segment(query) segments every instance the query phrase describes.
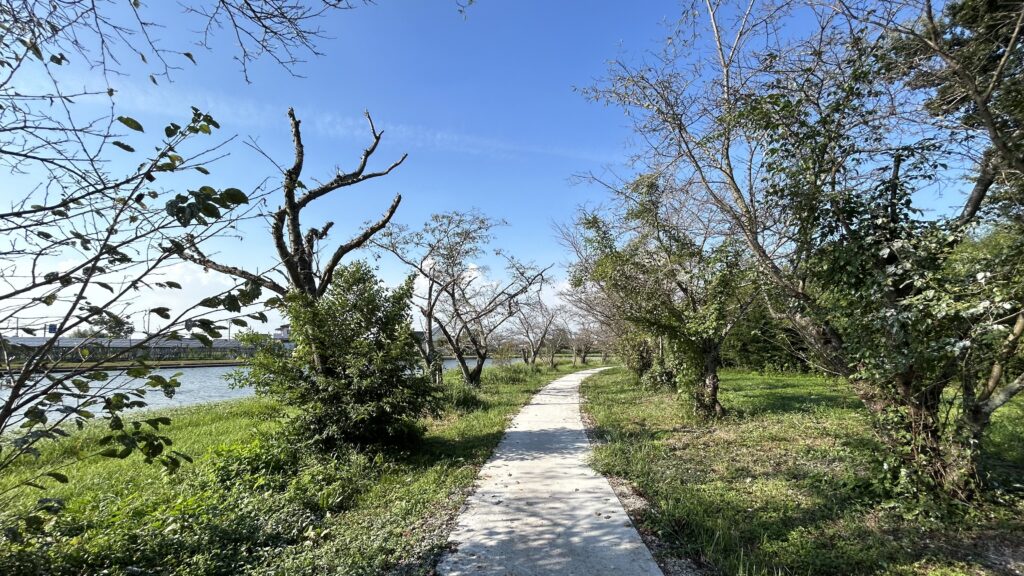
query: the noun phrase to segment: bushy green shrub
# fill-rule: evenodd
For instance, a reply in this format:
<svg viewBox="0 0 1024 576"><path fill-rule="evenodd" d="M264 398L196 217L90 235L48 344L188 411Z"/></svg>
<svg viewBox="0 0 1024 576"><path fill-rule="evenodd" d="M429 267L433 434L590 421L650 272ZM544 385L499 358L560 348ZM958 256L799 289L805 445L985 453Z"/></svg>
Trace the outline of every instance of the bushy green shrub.
<svg viewBox="0 0 1024 576"><path fill-rule="evenodd" d="M758 371L763 374L805 373L811 369L806 360L808 353L805 344L791 326L770 314L766 304L763 300L757 298L751 305L747 312L731 330L722 347L722 359L724 365Z"/></svg>
<svg viewBox="0 0 1024 576"><path fill-rule="evenodd" d="M631 330L617 339L615 347L615 352L629 371L639 378L643 377L647 372L653 368L655 356L650 336L639 331Z"/></svg>
<svg viewBox="0 0 1024 576"><path fill-rule="evenodd" d="M677 376L674 370L667 366L663 362L659 362L649 369L641 376L640 381L642 387L647 390L657 391L666 390L675 390L677 385Z"/></svg>
<svg viewBox="0 0 1024 576"><path fill-rule="evenodd" d="M289 422L292 433L303 442L310 442L325 450L334 450L347 443L372 444L401 442L418 433L414 419L437 409L438 389L420 372L418 355L410 321L409 304L412 285L408 282L394 290L387 290L366 263L358 262L337 269L327 294L316 302L293 294L285 300L295 346L292 352L266 337L245 334L241 339L257 349L248 371L236 374L236 381L254 386L258 392L271 395L300 410Z"/></svg>

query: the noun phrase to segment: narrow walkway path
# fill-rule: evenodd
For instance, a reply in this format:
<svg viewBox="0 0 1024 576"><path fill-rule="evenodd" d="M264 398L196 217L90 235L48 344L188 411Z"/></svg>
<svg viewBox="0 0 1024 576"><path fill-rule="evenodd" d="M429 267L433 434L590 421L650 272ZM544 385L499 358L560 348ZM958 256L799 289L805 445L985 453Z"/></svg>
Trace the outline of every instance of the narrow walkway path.
<svg viewBox="0 0 1024 576"><path fill-rule="evenodd" d="M442 559L437 571L442 575L540 576L544 575L587 576L662 576L660 571L606 480L585 463L591 448L580 417L579 386L583 379L599 370L589 370L565 376L547 385L516 417L491 459L482 468L475 492L469 499L449 540L457 549Z"/></svg>

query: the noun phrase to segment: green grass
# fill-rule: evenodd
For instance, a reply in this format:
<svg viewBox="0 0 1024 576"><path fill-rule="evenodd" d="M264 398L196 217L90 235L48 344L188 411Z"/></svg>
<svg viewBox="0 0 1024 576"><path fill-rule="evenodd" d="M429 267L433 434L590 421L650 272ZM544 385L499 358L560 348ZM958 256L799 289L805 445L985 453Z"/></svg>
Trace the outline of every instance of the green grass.
<svg viewBox="0 0 1024 576"><path fill-rule="evenodd" d="M722 401L732 415L710 426L695 422L686 401L673 393L642 391L626 371L613 369L585 381L583 392L599 436L606 442L595 450L594 464L601 472L630 480L652 505L642 518L641 526L658 534L672 554L693 559L713 573L735 575L812 575L827 574L944 575L1015 574L1024 568L1024 499L992 492L965 520L947 525L906 516L878 496L871 481L879 448L871 433L868 417L857 400L841 383L813 376L767 376L731 371L723 374ZM1007 485L1024 478L1024 406L1019 402L999 413L987 440L985 468L998 485Z"/></svg>
<svg viewBox="0 0 1024 576"><path fill-rule="evenodd" d="M88 458L98 450L97 441L108 432L104 426L92 425L60 442L43 446L41 459L22 458L0 476L0 491L6 492L8 488L41 471L57 468L75 481L66 485L49 483L45 496L65 499L71 507L84 504L96 496L117 497L151 487L171 487L178 478L168 478L159 467L146 465L134 457L125 461L108 458ZM165 429L174 442L174 448L202 460L216 447L247 442L259 432L271 432L279 427L280 406L271 399L251 398L187 407L145 411L146 416L163 415L172 418L172 426ZM32 504L41 494L33 489L23 488L13 495L15 506Z"/></svg>
<svg viewBox="0 0 1024 576"><path fill-rule="evenodd" d="M72 482L41 493L28 488L18 491L12 509L27 509L42 495L66 499L67 507L50 528L55 540L0 545L0 573L39 574L278 574L429 574L445 541L448 529L481 467L499 441L510 418L548 381L577 369L565 364L527 376L525 369L486 369L480 391L466 395L452 373L447 388L452 407L439 418L425 420L426 433L421 442L401 450L351 452L332 460L303 458L295 462L275 448L274 432L281 426L280 407L265 399L255 398L159 412L174 418L169 433L177 448L196 457L196 462L171 477L133 457L125 461L96 458L80 460L81 455L93 452L102 429L89 429L45 450L39 462L26 461L0 478L0 489L45 467L61 466Z"/></svg>

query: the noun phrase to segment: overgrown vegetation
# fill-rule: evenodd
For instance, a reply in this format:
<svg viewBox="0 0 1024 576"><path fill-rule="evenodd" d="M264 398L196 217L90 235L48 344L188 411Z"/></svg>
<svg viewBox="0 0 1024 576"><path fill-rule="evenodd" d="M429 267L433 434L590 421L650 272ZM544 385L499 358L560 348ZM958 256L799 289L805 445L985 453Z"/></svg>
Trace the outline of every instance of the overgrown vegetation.
<svg viewBox="0 0 1024 576"><path fill-rule="evenodd" d="M881 447L872 431L870 416L855 395L832 379L807 375L766 376L731 370L723 373L722 397L734 410L709 428L699 421L667 391L645 390L629 372L618 368L588 379L584 384L585 410L592 414L598 435L605 443L595 449L594 464L600 472L630 480L652 505L642 516L641 528L657 533L672 554L694 558L712 573L752 575L802 574L885 575L889 576L1013 574L1024 566L1024 485L1024 452L1019 441L1024 430L1024 403L1017 401L998 416L985 440L982 470L991 489L986 497L960 509L970 522L936 520L926 508L912 513L886 497L876 453Z"/></svg>
<svg viewBox="0 0 1024 576"><path fill-rule="evenodd" d="M48 520L44 532L17 540L0 535L0 573L24 575L131 574L228 575L251 574L427 574L447 535L446 526L454 517L479 468L500 439L510 417L546 382L575 368L563 363L555 370L509 366L485 368L479 389L466 388L459 373L446 373L445 389L458 391L458 397L447 396L441 415L419 421L426 431L421 439L398 448L359 450L345 444L329 455L295 446L282 439L281 431L296 415L273 400L257 398L158 412L175 420L168 433L177 448L194 455L197 462L171 477L135 461L77 459L93 449L103 430L94 425L63 443L47 447L39 462L24 461L0 482L1 488L42 467L61 467L76 478L75 484L54 489L52 496L65 499L66 509ZM37 493L22 488L10 515L34 506Z"/></svg>
<svg viewBox="0 0 1024 576"><path fill-rule="evenodd" d="M622 321L666 341L667 346L662 346L650 376L656 386L677 384L692 396L695 412L706 418L723 416L726 410L718 399L719 380L718 371L722 364L722 344L757 295L752 280L754 270L746 263L740 243L716 233L707 222L704 211L678 201L679 192L671 181L666 181L655 175L642 175L616 194L617 209L599 213L584 213L579 220L581 243L588 251L588 256L573 265L572 273L575 284L594 283L610 296Z"/></svg>
<svg viewBox="0 0 1024 576"><path fill-rule="evenodd" d="M666 237L706 239L695 244L707 252L735 243L756 272L766 311L802 342L792 353L815 370L843 378L871 413L889 494L914 507L937 498L969 503L981 489L977 470L986 431L994 415L1024 390L1024 283L1021 278L1024 153L1020 78L1024 60L1024 5L1018 2L901 0L893 2L792 3L769 0L713 0L685 10L657 57L614 61L604 82L589 91L596 100L623 107L646 149L636 163L639 172L656 174L665 214ZM669 323L679 302L716 311L729 310L732 290L705 301L691 280L715 274L714 259L692 270L658 254L624 252L626 269L641 271L623 293L645 295L644 286L657 285L670 297L654 320ZM606 297L619 318L662 337L669 332L632 312L630 298ZM616 214L609 227L640 235L636 208ZM632 181L613 186L615 193L641 208L645 197ZM601 253L577 250L577 268L600 271ZM616 292L604 278L587 275L596 290ZM701 363L687 358L688 369L697 371Z"/></svg>
<svg viewBox="0 0 1024 576"><path fill-rule="evenodd" d="M420 372L416 345L410 323L411 280L395 290L385 289L370 267L361 261L336 268L330 288L316 301L297 293L287 296L287 312L295 345L294 350L286 349L282 343L265 335L250 333L241 337L244 344L255 346L257 350L247 369L234 373L235 383L252 386L260 393L267 394L298 411L287 427L293 441L314 444L319 450L330 451L342 443L392 443L411 439L418 433L413 421L436 408L436 389L430 379Z"/></svg>

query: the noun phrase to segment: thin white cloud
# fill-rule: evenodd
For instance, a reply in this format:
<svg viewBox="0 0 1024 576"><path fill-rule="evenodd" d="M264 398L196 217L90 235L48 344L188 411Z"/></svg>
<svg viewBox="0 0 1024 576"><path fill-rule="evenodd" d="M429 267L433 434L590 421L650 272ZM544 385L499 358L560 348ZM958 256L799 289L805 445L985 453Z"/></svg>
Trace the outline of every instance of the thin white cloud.
<svg viewBox="0 0 1024 576"><path fill-rule="evenodd" d="M500 159L506 159L530 155L556 156L589 162L605 163L614 161L618 158L611 154L603 154L585 150L549 145L516 143L499 139L441 129L423 125L381 122L377 122L377 128L387 133L388 140L402 147L429 149L479 155ZM312 113L312 127L319 133L328 137L343 139L366 138L368 130L365 118L328 113Z"/></svg>
<svg viewBox="0 0 1024 576"><path fill-rule="evenodd" d="M267 128L284 126L285 108L236 94L230 95L194 87L183 88L181 84L169 83L154 86L136 78L121 77L112 82L119 113L167 116L185 114L192 105L212 114L228 131L261 132ZM621 160L621 154L530 142L523 143L420 124L394 123L377 117L377 128L386 132L388 142L401 148L436 150L483 156L498 159L509 159L527 156L552 156L592 163L609 163ZM305 106L299 113L305 124L319 135L328 138L363 141L368 137L369 130L362 114L341 114ZM100 77L76 77L72 73L64 82L102 92L107 88ZM96 103L105 107L105 97L96 96Z"/></svg>

